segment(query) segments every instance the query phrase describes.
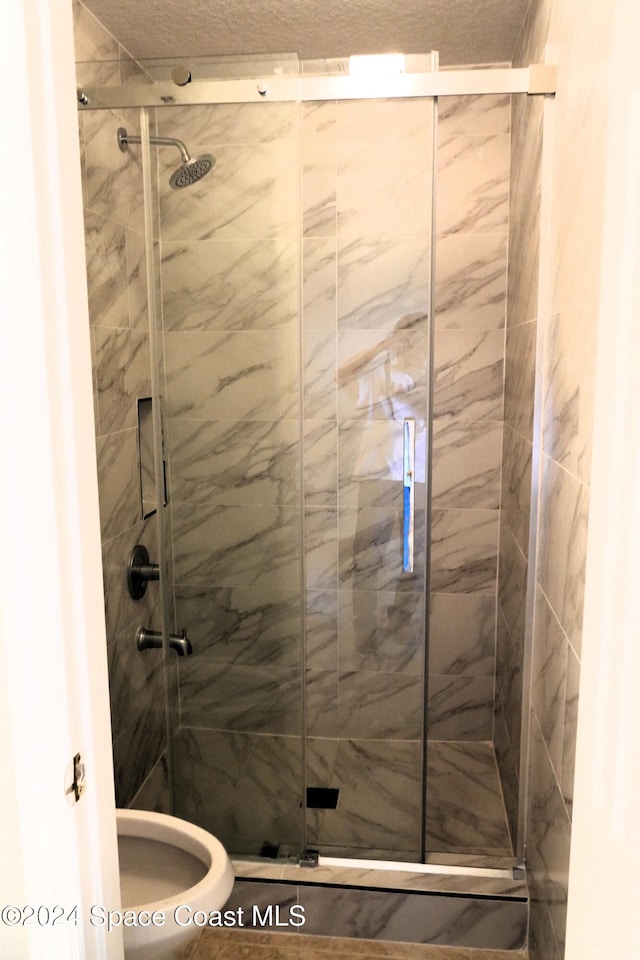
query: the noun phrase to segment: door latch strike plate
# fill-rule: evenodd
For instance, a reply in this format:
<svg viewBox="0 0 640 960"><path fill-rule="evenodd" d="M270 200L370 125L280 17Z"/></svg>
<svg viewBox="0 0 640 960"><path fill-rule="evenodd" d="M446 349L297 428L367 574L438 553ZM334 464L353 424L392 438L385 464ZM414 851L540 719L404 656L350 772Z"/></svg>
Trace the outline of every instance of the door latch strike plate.
<svg viewBox="0 0 640 960"><path fill-rule="evenodd" d="M85 788L85 767L82 761L81 754L77 753L73 758L67 770L66 781L71 780L70 785L66 788L65 794L70 803L74 804L78 802Z"/></svg>

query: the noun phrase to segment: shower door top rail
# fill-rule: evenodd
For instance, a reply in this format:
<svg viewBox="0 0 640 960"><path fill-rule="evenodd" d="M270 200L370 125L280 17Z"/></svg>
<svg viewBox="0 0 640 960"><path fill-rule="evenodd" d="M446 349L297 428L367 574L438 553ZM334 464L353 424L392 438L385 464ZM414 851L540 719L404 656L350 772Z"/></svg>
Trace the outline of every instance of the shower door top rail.
<svg viewBox="0 0 640 960"><path fill-rule="evenodd" d="M531 95L548 95L556 92L556 69L553 65L535 64L522 68L456 69L424 73L408 73L389 78L364 79L347 75L331 76L270 76L263 78L194 81L182 87L170 81L139 85L84 87L78 89L78 104L80 109L110 109L128 107L152 107L223 103L275 102L393 98L405 98L524 93Z"/></svg>

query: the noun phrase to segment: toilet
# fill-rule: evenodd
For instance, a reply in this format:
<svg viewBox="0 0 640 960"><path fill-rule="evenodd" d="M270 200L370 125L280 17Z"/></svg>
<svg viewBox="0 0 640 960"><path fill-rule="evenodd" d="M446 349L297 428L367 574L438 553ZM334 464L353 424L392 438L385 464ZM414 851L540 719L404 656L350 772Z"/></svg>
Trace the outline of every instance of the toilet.
<svg viewBox="0 0 640 960"><path fill-rule="evenodd" d="M123 925L125 960L179 960L186 944L198 934L212 913L222 910L233 888L234 874L230 859L220 841L203 829L173 816L147 811L117 809L116 814L119 858L122 913L131 910L136 925Z"/></svg>

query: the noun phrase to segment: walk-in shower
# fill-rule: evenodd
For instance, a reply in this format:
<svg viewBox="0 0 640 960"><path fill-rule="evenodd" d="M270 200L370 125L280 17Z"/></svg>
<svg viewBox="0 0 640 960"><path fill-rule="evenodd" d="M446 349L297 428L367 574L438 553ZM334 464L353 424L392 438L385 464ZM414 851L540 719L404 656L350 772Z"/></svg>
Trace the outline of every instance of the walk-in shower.
<svg viewBox="0 0 640 960"><path fill-rule="evenodd" d="M510 630L513 586L499 578L509 191L510 94L528 91L528 70L433 71L434 59L426 57L374 97L353 86L343 70L301 74L295 59L229 68L180 87L165 81L172 65L146 65L148 84L84 89L85 175L97 390L99 453L102 465L107 600L118 804L162 806L172 792L175 813L212 831L234 855L295 860L320 855L463 866L511 866L523 858L519 821L524 649ZM132 416L124 406L154 393L156 472L160 509L153 517L122 508L134 447ZM159 559L160 584L125 609L118 583L136 541ZM163 145L179 148L194 188L177 199L164 178ZM133 641L140 623L164 631L165 653L147 649L142 667ZM125 307L102 271L123 248L129 288ZM142 145L141 162L105 160L102 137ZM194 655L176 659L167 639L187 628ZM132 697L148 706L123 717L117 707ZM216 178L205 178L204 161L216 165ZM202 155L192 160L178 135Z"/></svg>

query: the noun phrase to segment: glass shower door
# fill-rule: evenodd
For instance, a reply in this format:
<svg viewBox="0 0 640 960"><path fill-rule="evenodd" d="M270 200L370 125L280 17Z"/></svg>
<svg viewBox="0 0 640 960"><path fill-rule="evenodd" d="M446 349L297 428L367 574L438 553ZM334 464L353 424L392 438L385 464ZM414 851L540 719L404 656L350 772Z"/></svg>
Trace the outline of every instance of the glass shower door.
<svg viewBox="0 0 640 960"><path fill-rule="evenodd" d="M299 106L295 101L168 107L158 111L158 135L183 139L194 153L211 153L217 161L211 174L190 190L170 191L160 155L159 202L165 378L164 411L169 474L176 629L187 626L195 654L178 662L176 730L173 745L175 813L212 831L232 853L283 857L302 850L302 603L299 288Z"/></svg>
<svg viewBox="0 0 640 960"><path fill-rule="evenodd" d="M433 102L415 99L310 103L303 106L304 198L304 309L305 377L306 673L307 683L306 768L307 844L324 854L386 859L421 860L423 843L426 572L425 546L427 433L430 379L430 298L433 156Z"/></svg>

